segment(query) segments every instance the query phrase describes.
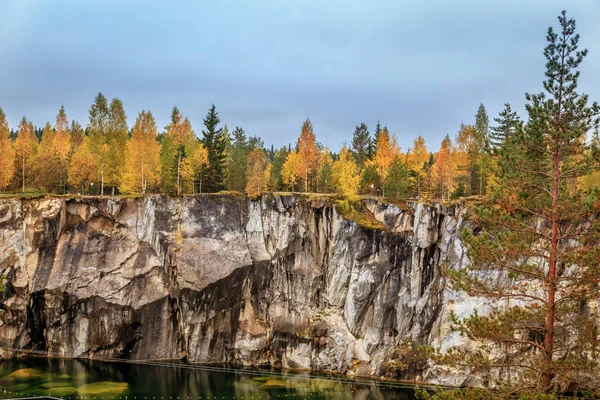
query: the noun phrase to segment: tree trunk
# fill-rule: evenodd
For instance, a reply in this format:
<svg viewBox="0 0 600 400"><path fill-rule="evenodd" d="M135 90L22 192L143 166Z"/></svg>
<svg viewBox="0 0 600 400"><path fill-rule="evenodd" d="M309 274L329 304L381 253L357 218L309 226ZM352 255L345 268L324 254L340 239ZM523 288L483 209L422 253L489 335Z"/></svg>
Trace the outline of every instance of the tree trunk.
<svg viewBox="0 0 600 400"><path fill-rule="evenodd" d="M178 156L177 175L177 194L179 197L180 193L180 170L182 154L181 147L179 149Z"/></svg>
<svg viewBox="0 0 600 400"><path fill-rule="evenodd" d="M23 157L22 160L22 191L24 194L25 190L25 157Z"/></svg>
<svg viewBox="0 0 600 400"><path fill-rule="evenodd" d="M549 265L547 283L548 287L546 311L544 346L545 359L542 368L542 383L544 391L548 393L552 392L552 381L554 377L553 368L553 354L555 326L555 303L557 283L558 241L559 227L558 205L559 195L560 173L560 159L557 148L554 153L553 160L554 166L552 188L552 206L551 229L551 245L549 257Z"/></svg>
<svg viewBox="0 0 600 400"><path fill-rule="evenodd" d="M101 166L101 191L100 195L103 196L104 194L104 166Z"/></svg>

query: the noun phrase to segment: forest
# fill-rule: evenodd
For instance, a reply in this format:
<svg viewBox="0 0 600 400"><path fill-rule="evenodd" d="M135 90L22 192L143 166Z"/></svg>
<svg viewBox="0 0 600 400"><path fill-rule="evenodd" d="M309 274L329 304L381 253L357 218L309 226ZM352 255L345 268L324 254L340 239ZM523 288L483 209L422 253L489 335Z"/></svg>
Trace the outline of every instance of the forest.
<svg viewBox="0 0 600 400"><path fill-rule="evenodd" d="M479 105L473 124L463 124L453 138L447 134L438 150L430 151L423 136L415 137L412 147L404 151L397 145L397 137L378 122L371 133L365 122L358 124L349 142L336 152L319 143L309 118L303 122L296 143L277 149L267 147L259 136L248 136L242 127L237 126L232 130L221 124L216 107L212 105L203 121L200 134L177 107L173 107L170 123L160 131L151 111L142 110L137 115L134 125L129 128L123 102L116 97L110 101L99 92L89 110L89 119L85 126L74 120L69 122L65 108L60 106L54 124L47 122L43 128L38 128L24 116L16 130L10 129L4 112L0 109L0 189L4 192L112 195L118 194L139 195L158 193L174 196L218 192L224 190L244 192L251 197L266 191L296 191L340 194L347 197L374 195L396 200L408 198L445 200L474 195L485 195L497 186L498 159L508 139L525 126L509 103L491 125L484 104Z"/></svg>

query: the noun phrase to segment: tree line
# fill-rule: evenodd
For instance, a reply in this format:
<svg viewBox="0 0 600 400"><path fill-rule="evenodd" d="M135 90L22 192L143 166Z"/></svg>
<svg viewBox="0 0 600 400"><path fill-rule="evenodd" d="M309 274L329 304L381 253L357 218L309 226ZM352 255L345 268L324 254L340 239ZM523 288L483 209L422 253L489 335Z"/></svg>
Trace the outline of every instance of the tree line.
<svg viewBox="0 0 600 400"><path fill-rule="evenodd" d="M170 123L160 132L152 112L144 110L138 113L134 125L129 128L122 100L115 98L109 101L99 92L89 110L89 119L85 128L75 120L69 122L64 106L59 109L54 125L48 122L43 128L36 128L26 117L22 118L16 131L10 130L5 113L0 109L0 191L96 194L135 194L162 193L173 196L225 190L239 191L254 196L266 191L296 191L343 194L350 197L362 194L378 195L393 199L410 198L448 199L488 193L498 185L497 169L498 157L508 138L524 126L508 103L491 127L484 105L480 105L473 124L463 124L453 140L448 134L437 151L429 151L422 135L415 138L412 146L404 153L398 145L397 137L378 122L372 135L365 123L357 125L350 144L345 143L337 154L318 142L310 118L303 121L296 144L267 149L259 136L248 136L242 127L237 126L231 131L221 123L216 107L212 105L204 118L201 132L198 136L188 118L175 106L172 111Z"/></svg>

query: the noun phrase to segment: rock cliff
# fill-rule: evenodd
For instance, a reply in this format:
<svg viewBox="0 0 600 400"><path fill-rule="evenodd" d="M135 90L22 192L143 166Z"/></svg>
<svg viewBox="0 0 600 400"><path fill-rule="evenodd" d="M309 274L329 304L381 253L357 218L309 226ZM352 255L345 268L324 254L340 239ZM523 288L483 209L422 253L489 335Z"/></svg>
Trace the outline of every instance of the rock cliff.
<svg viewBox="0 0 600 400"><path fill-rule="evenodd" d="M167 359L184 358L191 362L221 362L333 371L354 375L411 378L418 376L432 382L463 384L465 376L448 377L414 357L417 344L454 345L461 339L448 330L448 307L461 314L470 312L475 305L471 299L459 298L445 288L440 272L442 263L463 263L463 251L457 232L462 223L460 207L414 203L405 209L373 200L363 200L364 209L386 229L370 229L345 218L326 200L295 196L266 195L254 201L231 195L205 195L185 198L147 197L140 199L112 198L86 198L0 199L0 273L4 274L6 290L0 297L0 357L11 357L17 349L41 350L53 356L96 358Z"/></svg>

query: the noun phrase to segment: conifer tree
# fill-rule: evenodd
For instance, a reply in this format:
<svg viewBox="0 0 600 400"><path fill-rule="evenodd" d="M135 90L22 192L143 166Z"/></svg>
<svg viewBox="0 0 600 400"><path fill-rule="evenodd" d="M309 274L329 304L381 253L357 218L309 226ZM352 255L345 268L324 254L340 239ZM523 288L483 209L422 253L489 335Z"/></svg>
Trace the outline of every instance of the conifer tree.
<svg viewBox="0 0 600 400"><path fill-rule="evenodd" d="M319 159L318 171L317 186L317 192L322 191L320 192L328 193L328 187L332 181L332 170L333 160L330 152L328 147L325 147Z"/></svg>
<svg viewBox="0 0 600 400"><path fill-rule="evenodd" d="M240 127L236 127L232 134L232 148L230 162L228 168L227 185L227 189L242 192L246 189L246 175L247 165L248 147L247 138L244 130Z"/></svg>
<svg viewBox="0 0 600 400"><path fill-rule="evenodd" d="M208 165L203 175L203 181L202 188L207 192L217 192L224 189L225 179L224 175L226 158L225 151L225 147L226 143L222 134L222 129L217 127L220 122L214 103L212 104L204 120L205 129L203 131L202 143L208 152Z"/></svg>
<svg viewBox="0 0 600 400"><path fill-rule="evenodd" d="M0 107L0 191L5 189L11 181L15 172L15 152L11 142L9 126L4 111Z"/></svg>
<svg viewBox="0 0 600 400"><path fill-rule="evenodd" d="M282 177L282 173L283 167L286 161L289 151L287 146L283 146L283 147L276 151L275 152L271 166L270 186L273 191L278 191L284 189L284 185Z"/></svg>
<svg viewBox="0 0 600 400"><path fill-rule="evenodd" d="M453 317L458 331L472 340L473 346L454 348L442 354L438 361L467 369L484 370L498 380L499 387L509 393L538 392L548 393L598 384L591 380L597 376L597 353L600 342L600 321L596 305L599 294L600 225L597 220L598 196L596 192L585 193L577 189L576 180L597 165L598 150L587 139L586 134L598 126L599 107L596 103L589 105L587 96L576 92L579 75L578 69L588 50L578 50L579 35L575 33L575 21L564 12L559 16L560 32L549 28L544 53L547 61L543 93L526 95L529 120L525 128L512 135L509 150L503 152L502 168L503 176L493 204L473 207L471 221L475 230L464 230L463 237L470 263L467 267L445 271L453 288L481 298L492 306L489 313L475 313L465 318ZM490 352L490 347L504 351Z"/></svg>
<svg viewBox="0 0 600 400"><path fill-rule="evenodd" d="M398 200L407 197L410 186L410 183L407 165L402 160L399 156L395 157L390 166L386 177L384 181L384 190L387 197L393 200Z"/></svg>
<svg viewBox="0 0 600 400"><path fill-rule="evenodd" d="M362 169L365 163L369 157L369 152L371 144L371 140L367 126L363 123L362 123L356 127L353 136L352 145L353 155L356 162L359 168Z"/></svg>
<svg viewBox="0 0 600 400"><path fill-rule="evenodd" d="M478 187L477 191L479 195L485 194L486 181L490 168L490 163L489 154L491 149L490 140L490 136L489 119L485 108L483 104L480 104L476 116L474 128L476 133L475 137L476 149L476 158L475 163L477 168L474 177L473 187Z"/></svg>
<svg viewBox="0 0 600 400"><path fill-rule="evenodd" d="M382 185L382 181L380 176L377 171L377 167L373 162L368 162L365 166L362 172L361 176L360 185L359 184L360 189L363 194L378 195L380 192Z"/></svg>
<svg viewBox="0 0 600 400"><path fill-rule="evenodd" d="M510 103L504 103L505 108L499 113L499 117L493 119L497 124L497 126L492 127L490 136L491 148L493 152L498 152L505 142L507 138L514 134L518 129L521 122L517 112L512 110Z"/></svg>

